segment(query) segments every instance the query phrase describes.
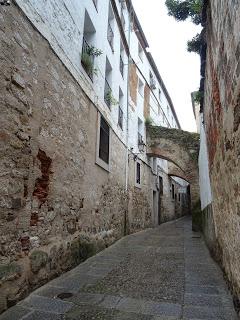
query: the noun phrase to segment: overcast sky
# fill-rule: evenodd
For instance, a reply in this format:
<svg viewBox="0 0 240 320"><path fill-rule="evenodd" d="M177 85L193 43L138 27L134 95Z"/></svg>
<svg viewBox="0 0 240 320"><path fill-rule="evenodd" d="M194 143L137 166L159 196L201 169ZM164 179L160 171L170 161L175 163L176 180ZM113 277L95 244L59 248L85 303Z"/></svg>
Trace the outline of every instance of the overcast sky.
<svg viewBox="0 0 240 320"><path fill-rule="evenodd" d="M135 9L149 44L151 52L157 65L164 82L171 97L179 120L181 125L182 129L190 131L196 131L196 126L193 114L190 93L199 89L200 75L200 59L198 55L194 53L188 53L186 48L188 40L193 38L200 29L200 27L195 25L189 21L187 22L176 22L174 18L167 15L167 10L165 6L165 0L132 0Z"/></svg>

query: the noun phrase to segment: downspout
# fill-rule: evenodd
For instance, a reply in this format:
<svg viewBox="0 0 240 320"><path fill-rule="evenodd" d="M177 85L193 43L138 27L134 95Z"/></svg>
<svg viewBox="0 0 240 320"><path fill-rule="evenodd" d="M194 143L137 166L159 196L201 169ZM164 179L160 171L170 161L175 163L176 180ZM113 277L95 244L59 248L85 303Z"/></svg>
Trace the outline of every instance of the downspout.
<svg viewBox="0 0 240 320"><path fill-rule="evenodd" d="M130 6L129 17L128 36L128 42L129 52L127 66L128 64L127 83L127 117L126 136L126 157L125 162L126 160L125 166L126 164L125 177L125 190L127 193L128 189L128 185L129 169L129 161L128 152L129 134L129 86L130 72L131 54L130 41L131 43L131 25L132 13L133 9L131 3Z"/></svg>
<svg viewBox="0 0 240 320"><path fill-rule="evenodd" d="M127 77L127 113L126 118L127 122L126 129L126 150L125 169L125 189L127 196L127 207L124 214L124 235L128 235L128 226L127 228L128 223L129 203L128 192L128 188L129 168L129 155L128 151L129 137L129 85L130 73L131 53L130 47L131 35L131 28L132 10L132 6L130 2L129 18L128 33L128 46L129 50L128 55L128 60L127 64L128 68Z"/></svg>

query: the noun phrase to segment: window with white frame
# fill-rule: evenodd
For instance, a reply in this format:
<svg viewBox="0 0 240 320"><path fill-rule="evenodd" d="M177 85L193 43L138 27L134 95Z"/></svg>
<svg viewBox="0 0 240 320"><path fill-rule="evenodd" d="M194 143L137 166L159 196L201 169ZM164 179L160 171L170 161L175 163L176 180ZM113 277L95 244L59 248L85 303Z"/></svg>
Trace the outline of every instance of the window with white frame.
<svg viewBox="0 0 240 320"><path fill-rule="evenodd" d="M105 163L109 164L109 141L110 129L108 124L105 119L101 116L100 126L100 130L99 147L99 158L103 160Z"/></svg>
<svg viewBox="0 0 240 320"><path fill-rule="evenodd" d="M96 155L96 164L97 164L104 169L109 172L110 170L110 156L111 136L111 132L110 127L105 118L99 113L98 114L98 123L97 134Z"/></svg>

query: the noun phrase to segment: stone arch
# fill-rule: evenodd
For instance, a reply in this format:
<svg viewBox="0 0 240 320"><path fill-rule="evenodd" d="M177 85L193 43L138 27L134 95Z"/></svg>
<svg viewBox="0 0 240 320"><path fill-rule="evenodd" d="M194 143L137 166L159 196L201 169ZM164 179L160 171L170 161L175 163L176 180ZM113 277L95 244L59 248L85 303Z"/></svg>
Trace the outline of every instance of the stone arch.
<svg viewBox="0 0 240 320"><path fill-rule="evenodd" d="M171 177L177 177L182 179L189 183L188 178L183 170L176 165L172 162L170 161L168 165L168 175Z"/></svg>
<svg viewBox="0 0 240 320"><path fill-rule="evenodd" d="M199 201L199 185L198 164L199 142L200 139L199 134L185 131L177 129L171 129L163 127L151 126L147 126L147 155L154 157L158 157L167 160L171 163L169 170L169 175L173 176L177 176L189 182L191 187L192 207Z"/></svg>

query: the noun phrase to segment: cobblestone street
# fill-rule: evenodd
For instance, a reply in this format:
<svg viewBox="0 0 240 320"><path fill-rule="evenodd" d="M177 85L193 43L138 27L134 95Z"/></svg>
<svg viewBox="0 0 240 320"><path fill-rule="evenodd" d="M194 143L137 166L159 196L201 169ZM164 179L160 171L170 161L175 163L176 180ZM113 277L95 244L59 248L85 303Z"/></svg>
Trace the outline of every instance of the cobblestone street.
<svg viewBox="0 0 240 320"><path fill-rule="evenodd" d="M127 236L99 254L91 258L76 268L35 291L26 299L0 316L0 320L13 320L17 319L32 320L42 319L47 320L65 319L69 320L86 319L144 320L207 319L223 319L230 320L237 319L233 306L232 298L228 291L221 271L211 258L200 234L191 232L191 221L188 217L177 221L164 224L157 228L148 230Z"/></svg>

